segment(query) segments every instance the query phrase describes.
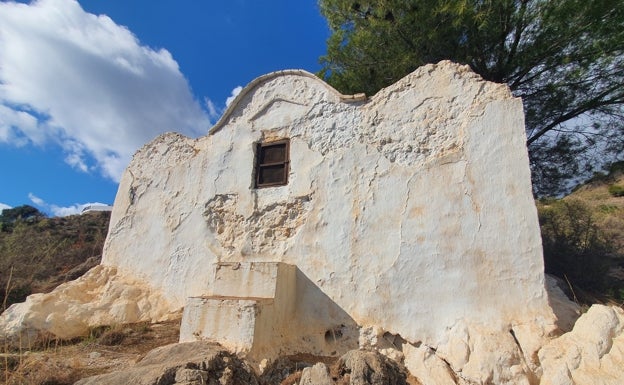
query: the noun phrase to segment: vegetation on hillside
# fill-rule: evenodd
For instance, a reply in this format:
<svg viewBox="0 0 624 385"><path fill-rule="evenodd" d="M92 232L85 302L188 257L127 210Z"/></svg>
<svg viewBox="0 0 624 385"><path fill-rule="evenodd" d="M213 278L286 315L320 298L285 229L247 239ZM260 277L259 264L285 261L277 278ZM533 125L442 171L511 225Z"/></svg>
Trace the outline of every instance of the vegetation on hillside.
<svg viewBox="0 0 624 385"><path fill-rule="evenodd" d="M41 213L38 209L28 205L23 205L18 207L5 209L0 212L0 231L5 232L10 232L16 222L21 221L33 221L41 219L45 217L45 214Z"/></svg>
<svg viewBox="0 0 624 385"><path fill-rule="evenodd" d="M543 199L537 202L544 250L545 271L565 280L571 288L579 293L586 293L585 298L578 299L588 303L597 300L614 300L620 303L624 302L624 197L619 192L619 186L624 186L624 163L615 163L608 175L599 174L586 183L577 188L573 193L562 199Z"/></svg>
<svg viewBox="0 0 624 385"><path fill-rule="evenodd" d="M26 296L33 293L50 291L59 284L78 277L91 267L99 263L110 217L110 212L94 212L66 217L47 218L37 210L29 206L22 206L12 209L5 209L0 217L0 280L0 311L14 303L24 301Z"/></svg>
<svg viewBox="0 0 624 385"><path fill-rule="evenodd" d="M180 319L170 321L152 324L145 323L105 326L92 328L88 336L70 341L42 340L40 344L27 352L12 350L0 345L0 385L70 385L85 377L126 369L129 365L141 359L149 351L158 347L178 342Z"/></svg>
<svg viewBox="0 0 624 385"><path fill-rule="evenodd" d="M557 195L567 190L566 180L577 178L590 168L618 159L624 148L624 21L624 0L587 1L583 0L387 0L381 1L359 0L319 0L320 8L327 21L332 33L327 42L327 53L321 57L321 76L343 93L365 92L370 95L393 83L422 65L446 59L469 66L486 80L507 84L515 95L523 98L529 151L531 155L534 189L538 196Z"/></svg>

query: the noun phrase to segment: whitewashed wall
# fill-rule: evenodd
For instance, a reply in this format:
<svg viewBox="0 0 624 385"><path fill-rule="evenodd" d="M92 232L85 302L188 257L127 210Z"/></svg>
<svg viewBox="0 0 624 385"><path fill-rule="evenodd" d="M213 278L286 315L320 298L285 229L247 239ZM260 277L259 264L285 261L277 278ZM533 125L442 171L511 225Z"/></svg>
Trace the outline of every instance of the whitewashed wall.
<svg viewBox="0 0 624 385"><path fill-rule="evenodd" d="M285 71L260 77L243 90L210 134L195 141L173 133L159 137L138 152L121 179L102 262L141 278L162 291L172 308L183 307L187 297L209 293L212 262L277 261L293 264L360 325L377 325L412 342L425 341L434 345L458 322L480 324L502 329L513 323L552 317L545 293L541 244L536 211L532 196L521 99L513 98L506 86L484 81L465 67L445 62L421 68L365 101L342 96L319 79L302 71ZM290 137L290 170L288 186L253 189L254 146L257 141ZM302 317L323 314L302 292L297 311Z"/></svg>

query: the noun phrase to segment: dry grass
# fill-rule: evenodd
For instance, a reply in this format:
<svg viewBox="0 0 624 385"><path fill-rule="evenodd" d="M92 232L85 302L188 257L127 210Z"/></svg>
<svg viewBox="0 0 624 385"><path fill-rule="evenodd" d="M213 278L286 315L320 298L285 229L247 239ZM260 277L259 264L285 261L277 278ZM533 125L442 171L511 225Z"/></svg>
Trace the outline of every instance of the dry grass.
<svg viewBox="0 0 624 385"><path fill-rule="evenodd" d="M569 231L568 225L574 225L581 229L585 222L585 229L595 229L595 233L587 231L588 236L593 234L603 244L602 250L589 250L585 258L594 258L587 270L581 271L581 282L585 277L589 277L593 267L599 267L598 264L604 264L602 273L598 274L595 280L601 284L589 288L584 284L579 284L579 278L559 276L563 279L569 278L580 301L585 304L598 303L616 304L622 306L624 302L624 196L610 193L614 186L624 186L624 168L620 167L615 169L608 175L600 175L575 189L571 194L559 200L551 199L542 199L536 203L541 217L550 210L554 212L561 209L562 204L580 208L590 215L575 217L568 217L571 221L566 225L560 224L559 231ZM544 241L546 254L546 241L548 237L543 233L553 230L542 223L542 237Z"/></svg>
<svg viewBox="0 0 624 385"><path fill-rule="evenodd" d="M60 284L77 278L89 269L99 263L110 217L110 212L95 212L88 214L57 218L38 218L31 220L21 220L16 222L8 229L0 230L0 305L2 310L14 303L24 301L25 297L31 293L48 292Z"/></svg>
<svg viewBox="0 0 624 385"><path fill-rule="evenodd" d="M616 173L610 177L586 184L564 199L577 199L582 201L591 208L595 215L597 223L610 241L614 246L618 250L624 255L624 197L620 196L613 196L609 191L609 187L615 185L624 185L624 174L620 173Z"/></svg>
<svg viewBox="0 0 624 385"><path fill-rule="evenodd" d="M169 322L153 324L142 323L127 325L118 325L107 327L94 328L88 337L71 341L42 341L40 350L26 351L10 351L5 347L4 352L1 356L0 365L2 372L0 384L9 385L69 385L82 378L125 369L139 360L149 351L157 347L177 342L179 337L179 320Z"/></svg>

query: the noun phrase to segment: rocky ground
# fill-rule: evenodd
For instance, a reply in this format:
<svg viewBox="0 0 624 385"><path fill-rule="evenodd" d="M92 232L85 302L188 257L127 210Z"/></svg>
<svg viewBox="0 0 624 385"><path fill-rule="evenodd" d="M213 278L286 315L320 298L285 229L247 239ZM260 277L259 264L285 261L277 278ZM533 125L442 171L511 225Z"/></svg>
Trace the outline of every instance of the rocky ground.
<svg viewBox="0 0 624 385"><path fill-rule="evenodd" d="M331 385L335 384L372 385L422 385L403 366L376 352L353 350L339 358L304 355L283 357L273 363L261 374L256 373L247 363L215 344L206 342L177 343L179 330L179 321L165 323L124 325L94 330L89 337L73 341L42 340L36 349L29 351L10 351L2 354L0 384L13 385L23 384L34 385L115 385L122 384L145 385L198 385L209 384L232 385L236 384L281 385L306 384Z"/></svg>
<svg viewBox="0 0 624 385"><path fill-rule="evenodd" d="M492 385L596 385L621 385L624 380L624 309L595 304L580 316L571 332L553 336L542 346L523 345L536 350L518 352L525 356L523 369L514 364L506 345L490 343L502 341L488 339L488 335L475 335L474 350L468 352L467 363L459 367L456 354L444 355L440 349L421 347L429 353L421 363L412 359L410 372L406 369L410 364L402 354L394 354L396 361L381 354L379 350L352 350L339 357L322 357L307 355L282 357L267 365L261 374L253 370L252 365L214 343L200 341L178 344L179 321L163 323L123 325L93 329L88 337L71 341L42 340L30 351L5 349L0 361L2 372L0 384L13 385L114 385L121 384L144 385L230 385L241 384L264 385L457 385L487 384ZM523 340L523 329L519 327L513 338Z"/></svg>
<svg viewBox="0 0 624 385"><path fill-rule="evenodd" d="M157 347L177 342L179 334L179 320L163 323L151 324L143 323L94 329L89 336L71 341L61 341L50 339L41 339L31 351L4 348L0 357L0 367L2 371L0 378L0 384L13 385L59 385L72 384L82 378L126 369L144 357L146 353Z"/></svg>

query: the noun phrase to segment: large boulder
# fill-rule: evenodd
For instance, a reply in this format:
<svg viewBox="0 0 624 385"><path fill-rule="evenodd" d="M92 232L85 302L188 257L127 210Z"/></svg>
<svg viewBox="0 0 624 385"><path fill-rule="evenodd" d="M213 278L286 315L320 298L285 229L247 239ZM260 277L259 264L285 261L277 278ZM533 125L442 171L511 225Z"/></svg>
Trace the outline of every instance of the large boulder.
<svg viewBox="0 0 624 385"><path fill-rule="evenodd" d="M74 385L117 385L121 384L144 385L175 385L198 385L211 384L234 385L242 384L249 385L257 385L258 381L256 375L247 364L217 345L203 342L192 342L169 345L152 350L143 359L130 369L91 377L79 381Z"/></svg>
<svg viewBox="0 0 624 385"><path fill-rule="evenodd" d="M587 312L580 317L571 331L551 341L541 348L538 355L543 373L540 384L545 385L620 385L624 383L624 310L618 307L599 305L593 305Z"/></svg>
<svg viewBox="0 0 624 385"><path fill-rule="evenodd" d="M93 326L132 323L146 321L162 321L178 317L179 313L172 312L170 305L157 289L133 275L125 274L115 267L99 265L93 268L80 278L60 285L51 292L30 295L24 303L13 304L0 317L0 340L25 348L37 341L38 335L47 335L55 338L66 339L87 335Z"/></svg>
<svg viewBox="0 0 624 385"><path fill-rule="evenodd" d="M407 372L404 367L389 359L375 351L353 350L348 352L338 360L338 363L334 371L334 377L351 385L407 385Z"/></svg>

